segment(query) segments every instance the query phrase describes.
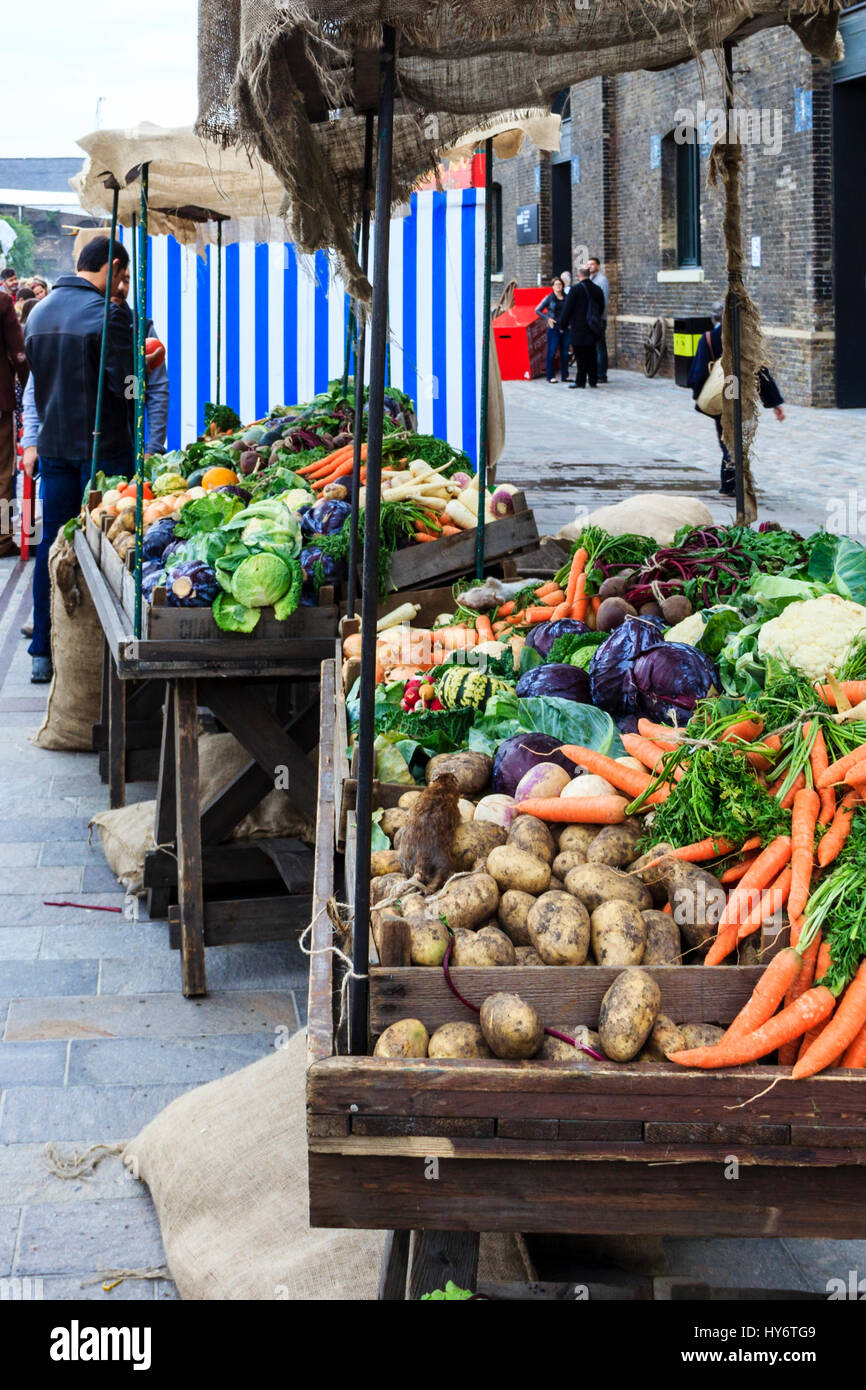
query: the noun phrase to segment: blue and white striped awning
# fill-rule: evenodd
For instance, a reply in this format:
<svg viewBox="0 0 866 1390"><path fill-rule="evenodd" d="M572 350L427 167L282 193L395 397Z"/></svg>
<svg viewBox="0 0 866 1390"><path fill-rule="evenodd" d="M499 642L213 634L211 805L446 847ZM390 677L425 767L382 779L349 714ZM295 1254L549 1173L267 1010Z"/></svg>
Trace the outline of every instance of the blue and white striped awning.
<svg viewBox="0 0 866 1390"><path fill-rule="evenodd" d="M484 189L470 188L412 194L409 215L392 220L389 285L390 313L390 383L417 401L419 430L441 436L476 460L479 415ZM298 255L292 245L237 243L223 247L221 397L246 421L265 417L274 406L306 401L342 373L349 301L328 254ZM210 245L204 258L167 236L149 238L148 312L166 347L171 389L167 447L176 449L202 431L204 403L216 397L216 248ZM121 228L121 239L130 246L130 230Z"/></svg>

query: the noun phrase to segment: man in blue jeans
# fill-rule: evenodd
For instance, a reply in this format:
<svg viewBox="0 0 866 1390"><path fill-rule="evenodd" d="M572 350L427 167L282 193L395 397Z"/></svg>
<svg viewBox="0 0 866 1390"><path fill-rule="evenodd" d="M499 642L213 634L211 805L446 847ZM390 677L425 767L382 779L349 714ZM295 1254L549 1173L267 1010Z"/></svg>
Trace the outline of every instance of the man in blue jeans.
<svg viewBox="0 0 866 1390"><path fill-rule="evenodd" d="M34 627L30 648L33 682L51 680L49 551L59 529L79 512L90 474L106 284L108 277L108 237L98 237L86 244L78 259L77 274L61 276L50 294L30 313L26 326L25 345L32 375L35 410L39 423L36 441L24 434L23 466L29 476L33 476L38 462L42 499L42 537L36 550L33 587ZM107 474L133 475L132 414L134 397L133 346L127 309L110 305L98 466ZM112 287L115 291L130 259L127 250L116 243L111 271Z"/></svg>

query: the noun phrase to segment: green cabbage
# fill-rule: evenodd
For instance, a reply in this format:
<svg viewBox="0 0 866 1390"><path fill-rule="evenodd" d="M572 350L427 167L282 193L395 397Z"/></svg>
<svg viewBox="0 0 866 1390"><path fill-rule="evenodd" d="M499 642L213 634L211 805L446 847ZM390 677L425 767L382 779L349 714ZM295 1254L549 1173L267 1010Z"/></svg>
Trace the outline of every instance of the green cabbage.
<svg viewBox="0 0 866 1390"><path fill-rule="evenodd" d="M246 556L234 571L231 582L231 594L240 603L251 608L260 608L274 605L292 586L292 570L277 556L267 551Z"/></svg>
<svg viewBox="0 0 866 1390"><path fill-rule="evenodd" d="M221 630L249 633L254 629L260 619L260 610L256 608L249 608L233 599L228 593L222 592L217 597L213 605L213 611L214 621Z"/></svg>

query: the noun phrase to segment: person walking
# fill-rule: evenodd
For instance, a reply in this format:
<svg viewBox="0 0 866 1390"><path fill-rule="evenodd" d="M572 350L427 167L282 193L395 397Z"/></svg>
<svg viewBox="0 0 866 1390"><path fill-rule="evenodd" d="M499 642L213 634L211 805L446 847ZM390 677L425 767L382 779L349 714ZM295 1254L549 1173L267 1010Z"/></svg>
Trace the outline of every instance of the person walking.
<svg viewBox="0 0 866 1390"><path fill-rule="evenodd" d="M146 433L145 451L147 455L165 452L169 409L170 385L165 359L157 365L155 360L159 353L154 351L151 359L146 358L147 379L145 401ZM119 281L116 293L112 295L112 303L124 307L129 315L130 332L132 331L134 320L128 304L130 285L130 270L128 265ZM157 337L152 320L147 318L145 335L146 339Z"/></svg>
<svg viewBox="0 0 866 1390"><path fill-rule="evenodd" d="M35 306L26 324L25 346L34 381L33 400L39 424L36 443L29 442L23 451L23 468L32 478L38 463L42 494L42 537L36 550L33 581L34 633L28 650L32 658L31 682L51 680L49 551L59 529L79 512L90 475L106 284L111 273L113 290L130 261L127 250L117 243L111 269L108 265L109 238L101 236L89 242L80 253L76 274L60 276L51 294ZM132 444L133 370L132 338L127 311L111 304L108 319L99 459L100 467L108 474L132 475L134 464Z"/></svg>
<svg viewBox="0 0 866 1390"><path fill-rule="evenodd" d="M700 340L687 377L687 385L691 387L696 411L703 414L697 401L715 363L722 356L722 322L724 306L720 301L712 306L711 313L714 326L703 334ZM762 366L758 373L758 388L762 406L773 410L776 420L780 422L785 420L784 399L767 366ZM721 414L713 416L721 453L720 496L735 496L735 469L733 460L723 438Z"/></svg>
<svg viewBox="0 0 866 1390"><path fill-rule="evenodd" d="M589 380L589 387L595 388L597 384L597 360L596 347L604 309L604 298L602 290L591 282L589 266L581 266L577 272L577 281L569 290L559 327L564 332L569 331L577 368L575 382L570 384L570 389L583 389Z"/></svg>
<svg viewBox="0 0 866 1390"><path fill-rule="evenodd" d="M597 341L597 367L599 383L608 383L608 356L606 340L607 312L610 290L608 279L601 270L601 264L598 258L593 256L588 258L591 281L602 291L604 298L604 309L601 334Z"/></svg>
<svg viewBox="0 0 866 1390"><path fill-rule="evenodd" d="M16 465L16 411L18 407L17 392L25 387L29 373L24 338L12 296L8 293L0 293L0 558L14 554L17 550L13 537L13 519Z"/></svg>
<svg viewBox="0 0 866 1390"><path fill-rule="evenodd" d="M550 293L536 306L535 313L547 323L547 346L546 377L548 382L556 382L555 367L556 357L558 352L560 363L560 377L563 382L568 381L568 348L565 336L558 324L564 310L566 299L565 289L561 276L553 279Z"/></svg>

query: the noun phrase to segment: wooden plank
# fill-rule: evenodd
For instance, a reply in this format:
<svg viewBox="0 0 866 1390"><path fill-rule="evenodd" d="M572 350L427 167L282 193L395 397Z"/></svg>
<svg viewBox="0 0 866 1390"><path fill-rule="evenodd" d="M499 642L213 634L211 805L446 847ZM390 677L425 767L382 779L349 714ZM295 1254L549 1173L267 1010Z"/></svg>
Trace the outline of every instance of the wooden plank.
<svg viewBox="0 0 866 1390"><path fill-rule="evenodd" d="M112 655L122 677L124 673L119 664L119 654L130 634L130 626L117 601L106 582L80 531L76 531L74 541L75 552L83 577L96 609L104 635Z"/></svg>
<svg viewBox="0 0 866 1390"><path fill-rule="evenodd" d="M739 1123L719 1123L713 1124L685 1122L666 1123L646 1122L643 1126L643 1135L646 1143L662 1145L702 1144L780 1146L790 1142L790 1127L786 1125L744 1121Z"/></svg>
<svg viewBox="0 0 866 1390"><path fill-rule="evenodd" d="M643 1127L640 1121L604 1119L598 1120L569 1120L561 1119L558 1123L558 1140L578 1143L602 1143L635 1142L643 1138ZM497 1133L502 1134L502 1126L504 1122L500 1120Z"/></svg>
<svg viewBox="0 0 866 1390"><path fill-rule="evenodd" d="M200 686L201 699L233 734L269 777L273 789L279 769L286 769L289 793L294 804L307 815L315 817L317 809L315 764L297 747L270 710L262 693L248 686L242 688L236 681L201 681Z"/></svg>
<svg viewBox="0 0 866 1390"><path fill-rule="evenodd" d="M414 1117L370 1116L352 1115L351 1120L351 1136L382 1137L411 1136L426 1139L435 1137L450 1138L494 1138L495 1124L494 1119L445 1117L437 1119Z"/></svg>
<svg viewBox="0 0 866 1390"><path fill-rule="evenodd" d="M459 1287L474 1290L477 1282L480 1237L476 1233L463 1231L426 1230L416 1233L412 1246L408 1285L408 1301L418 1301L425 1293L444 1288L447 1282L452 1281Z"/></svg>
<svg viewBox="0 0 866 1390"><path fill-rule="evenodd" d="M278 855L290 856L294 862L283 866L292 869L292 885L287 883L270 854L271 840L250 840L233 842L216 846L202 846L202 874L205 891L227 884L256 886L265 884L272 888L282 880L287 891L308 893L312 890L313 867L313 852L311 848L293 840L280 841L284 849L277 848ZM165 886L176 890L177 878L177 859L169 852L152 850L145 855L144 878L145 887Z"/></svg>
<svg viewBox="0 0 866 1390"><path fill-rule="evenodd" d="M196 997L206 993L199 790L198 728L198 702L196 682L183 680L176 683L173 702L175 743L177 760L176 789L176 813L181 964L183 992L186 997Z"/></svg>
<svg viewBox="0 0 866 1390"><path fill-rule="evenodd" d="M757 1236L854 1239L866 1238L866 1186L858 1167L835 1167L831 1178L821 1166L742 1165L737 1182L722 1183L717 1163L651 1163L559 1161L529 1164L513 1160L484 1164L460 1158L441 1164L439 1181L427 1181L418 1158L352 1157L310 1152L309 1171L311 1226L376 1229L459 1229L466 1230L684 1236Z"/></svg>
<svg viewBox="0 0 866 1390"><path fill-rule="evenodd" d="M109 681L108 702L108 768L109 804L112 809L125 805L125 689L112 660L108 668Z"/></svg>
<svg viewBox="0 0 866 1390"><path fill-rule="evenodd" d="M382 1258L379 1287L377 1296L379 1301L405 1301L411 1236L409 1231L392 1231L387 1235Z"/></svg>
<svg viewBox="0 0 866 1390"><path fill-rule="evenodd" d="M281 621L274 617L272 608L264 609L253 634L224 632L216 625L211 607L191 608L150 606L147 631L148 641L165 642L218 641L227 646L245 646L265 640L302 643L317 641L331 643L337 633L338 609L334 604L320 607L304 605L288 618Z"/></svg>
<svg viewBox="0 0 866 1390"><path fill-rule="evenodd" d="M390 581L395 589L421 588L428 581L436 583L474 573L476 534L474 529L420 546L414 545L394 553L391 564ZM501 559L538 546L539 536L533 513L527 509L524 494L518 493L514 497L515 515L485 525L485 568Z"/></svg>
<svg viewBox="0 0 866 1390"><path fill-rule="evenodd" d="M504 967L481 969L459 968L452 971L455 986L468 1000L480 1004L487 995L501 989L515 992L538 1009L548 1027L562 1021L596 1027L601 999L622 970L591 965L578 967ZM647 968L660 987L662 997L661 1010L680 1022L711 1022L727 1026L745 1003L762 973L762 967L653 966ZM441 970L418 967L387 969L373 969L370 982L370 1027L374 1036L400 1017L419 1017L430 1032L447 1021L465 1021L467 1012L448 988Z"/></svg>
<svg viewBox="0 0 866 1390"><path fill-rule="evenodd" d="M203 944L207 947L248 942L263 942L295 939L309 923L311 908L311 895L300 894L271 897L256 897L203 902ZM182 920L180 907L174 906L169 909L169 944L172 949L183 949Z"/></svg>
<svg viewBox="0 0 866 1390"><path fill-rule="evenodd" d="M499 1138L529 1140L550 1141L558 1139L559 1121L555 1119L539 1120L527 1120L519 1118L505 1118L496 1122L496 1133ZM418 1118L415 1123L419 1126L424 1126L425 1132L430 1120ZM484 1123L477 1121L473 1121L469 1123Z"/></svg>
<svg viewBox="0 0 866 1390"><path fill-rule="evenodd" d="M509 1161L518 1161L528 1166L562 1161L669 1165L701 1163L723 1168L734 1160L745 1166L820 1166L830 1169L845 1167L866 1167L866 1157L862 1150L836 1150L792 1147L786 1144L774 1146L673 1144L650 1145L640 1140L603 1143L548 1140L453 1137L449 1135L387 1133L380 1135L355 1135L354 1128L349 1138L342 1134L309 1140L309 1152L365 1159L398 1157L424 1161L428 1159L484 1161L487 1165Z"/></svg>
<svg viewBox="0 0 866 1390"><path fill-rule="evenodd" d="M335 890L334 876L334 755L333 724L335 704L336 664L332 658L322 663L320 696L321 722L317 799L317 828L312 905L311 953L309 976L307 1043L308 1066L330 1058L334 1050L333 986L332 928L326 907Z"/></svg>
<svg viewBox="0 0 866 1390"><path fill-rule="evenodd" d="M377 949L380 962L386 966L411 967L411 933L409 924L405 919L397 917L386 917L380 924L377 935Z"/></svg>
<svg viewBox="0 0 866 1390"><path fill-rule="evenodd" d="M159 758L159 747L147 748L126 750L124 778L125 782L153 782L158 778ZM104 782L108 782L108 752L101 752L99 756L100 779Z"/></svg>
<svg viewBox="0 0 866 1390"><path fill-rule="evenodd" d="M238 634L225 634L219 639L196 641L135 640L130 637L126 635L118 650L118 662L122 674L136 678L197 677L211 675L221 677L227 675L257 677L264 675L304 677L308 679L317 675L321 662L332 655L332 639L313 639L290 643L282 639L256 639ZM226 639L233 636L239 640L230 644Z"/></svg>
<svg viewBox="0 0 866 1390"><path fill-rule="evenodd" d="M169 681L166 685L165 706L157 788L154 842L156 846L172 846L176 840L177 812L175 720L175 684Z"/></svg>
<svg viewBox="0 0 866 1390"><path fill-rule="evenodd" d="M158 749L160 745L162 728L162 717L158 721L151 719L130 719L131 711L129 693L127 693L126 702L127 717L125 723L125 745L127 752L143 750ZM108 724L96 724L94 728L93 747L96 752L108 751Z"/></svg>
<svg viewBox="0 0 866 1390"><path fill-rule="evenodd" d="M791 1145L832 1149L838 1148L847 1149L866 1149L866 1126L832 1125L817 1121L812 1124L792 1124L790 1129Z"/></svg>

